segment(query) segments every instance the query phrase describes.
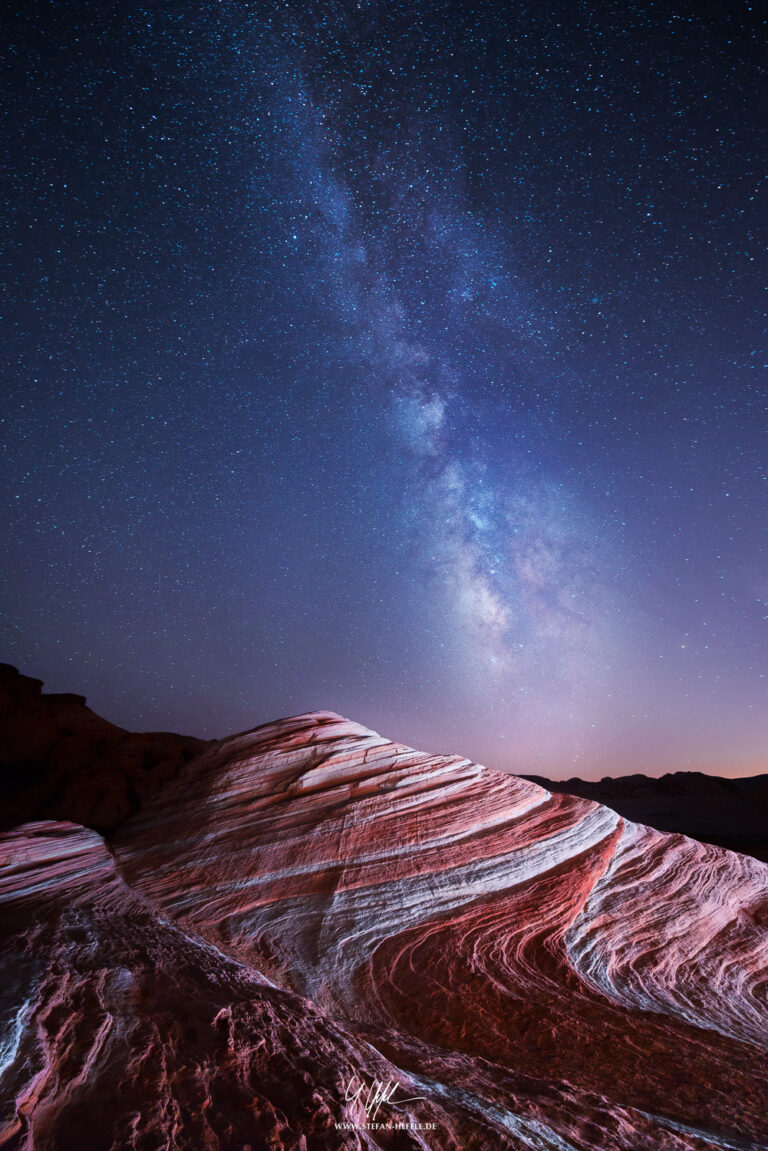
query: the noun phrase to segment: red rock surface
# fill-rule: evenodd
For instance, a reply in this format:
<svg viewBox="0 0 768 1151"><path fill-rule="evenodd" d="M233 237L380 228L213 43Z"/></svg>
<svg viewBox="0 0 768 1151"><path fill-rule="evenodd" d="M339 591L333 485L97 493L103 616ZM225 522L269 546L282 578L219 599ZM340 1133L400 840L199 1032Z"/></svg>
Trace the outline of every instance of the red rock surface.
<svg viewBox="0 0 768 1151"><path fill-rule="evenodd" d="M768 984L768 868L753 859L627 823L611 810L451 757L431 757L394 744L329 712L282 721L211 746L118 833L114 845L119 869L127 882L174 922L313 1003L359 1040L365 1039L445 1104L456 1134L462 1113L493 1126L482 1147L513 1146L607 1151L768 1146L766 988ZM450 1146L443 1131L422 1145L435 1148Z"/></svg>
<svg viewBox="0 0 768 1151"><path fill-rule="evenodd" d="M402 747L329 712L287 719L209 746L169 781L109 840L69 822L35 822L0 835L0 1015L0 1147L23 1151L234 1151L428 1148L432 1151L666 1151L768 1148L766 989L768 985L768 867L755 860L627 822L610 810L453 757L431 756ZM352 1085L393 1084L400 1109L387 1102L376 1113L344 1095ZM404 1121L412 1130L371 1126Z"/></svg>
<svg viewBox="0 0 768 1151"><path fill-rule="evenodd" d="M168 922L125 886L98 834L69 823L46 822L27 825L0 836L0 886L3 1043L0 1053L0 1146L28 1151L162 1151L173 1148L194 1151L319 1151L326 1148L443 1148L450 1150L521 1147L510 1134L462 1105L445 1107L438 1090L418 1084L371 1048L297 996L270 985L258 973ZM366 1121L361 1102L344 1102L348 1082L357 1082L397 1082L399 1099L425 1097L397 1109L385 1104L375 1120L435 1126L428 1143L420 1131L354 1131L335 1125Z"/></svg>
<svg viewBox="0 0 768 1151"><path fill-rule="evenodd" d="M145 798L178 774L186 762L206 746L205 740L168 733L131 733L102 719L87 707L84 696L65 693L42 693L42 682L20 674L14 667L0 663L0 827L9 828L23 821L43 819L63 819L91 826L103 832L114 830L127 816L138 810Z"/></svg>

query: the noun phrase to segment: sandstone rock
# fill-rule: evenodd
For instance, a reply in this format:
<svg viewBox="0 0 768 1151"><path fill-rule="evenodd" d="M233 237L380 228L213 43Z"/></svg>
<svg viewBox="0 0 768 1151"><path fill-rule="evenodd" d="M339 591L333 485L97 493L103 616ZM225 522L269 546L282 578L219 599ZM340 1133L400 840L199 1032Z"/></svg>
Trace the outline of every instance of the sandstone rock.
<svg viewBox="0 0 768 1151"><path fill-rule="evenodd" d="M354 1034L369 1042L450 1106L492 1122L522 1146L637 1151L665 1148L765 1147L768 1143L765 1066L768 868L752 859L629 824L610 809L477 766L459 757L431 756L402 747L331 713L317 713L272 724L210 746L118 833L113 847L124 879L178 924L316 1005Z"/></svg>
<svg viewBox="0 0 768 1151"><path fill-rule="evenodd" d="M444 1104L440 1091L417 1082L300 997L273 986L258 973L164 919L119 880L110 854L98 834L72 824L43 821L0 835L0 908L4 930L0 947L3 1041L0 1057L0 1147L41 1151L183 1151L314 1151L440 1147L450 1151L496 1147L508 1151L525 1146L503 1127L459 1104ZM420 1102L382 1106L374 1121L435 1125L428 1143L422 1131L349 1130L343 1125L367 1121L362 1102L350 1098L349 1084L370 1083L397 1083L396 1099L422 1095Z"/></svg>

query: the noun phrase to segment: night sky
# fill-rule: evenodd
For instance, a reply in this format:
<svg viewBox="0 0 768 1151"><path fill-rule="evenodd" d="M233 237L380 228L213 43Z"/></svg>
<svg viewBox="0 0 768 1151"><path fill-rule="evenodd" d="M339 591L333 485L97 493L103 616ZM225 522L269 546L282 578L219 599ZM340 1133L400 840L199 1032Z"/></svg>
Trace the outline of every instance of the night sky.
<svg viewBox="0 0 768 1151"><path fill-rule="evenodd" d="M699 769L740 776L768 770L768 518L765 308L766 24L743 0L721 4L348 2L91 4L12 3L3 82L10 115L5 135L11 205L4 272L2 505L6 534L1 657L53 689L83 692L97 712L133 730L168 729L216 738L294 712L329 708L428 751L460 752L493 766L568 776Z"/></svg>

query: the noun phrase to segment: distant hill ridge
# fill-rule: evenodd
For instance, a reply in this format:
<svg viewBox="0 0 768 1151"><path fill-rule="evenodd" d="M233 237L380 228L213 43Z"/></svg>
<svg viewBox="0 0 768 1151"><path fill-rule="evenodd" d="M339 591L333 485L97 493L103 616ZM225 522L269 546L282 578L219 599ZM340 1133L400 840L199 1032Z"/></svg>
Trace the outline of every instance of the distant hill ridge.
<svg viewBox="0 0 768 1151"><path fill-rule="evenodd" d="M574 795L604 804L634 822L646 824L662 831L682 833L696 839L768 861L768 774L737 778L725 778L698 772L676 772L653 778L639 774L588 781L579 779L553 780L537 775L523 777L553 792Z"/></svg>
<svg viewBox="0 0 768 1151"><path fill-rule="evenodd" d="M115 829L161 786L176 776L186 762L208 745L203 739L169 733L131 733L100 717L87 706L85 696L71 693L43 693L43 681L20 674L15 667L0 663L0 830L29 820L67 820L93 828L103 834Z"/></svg>

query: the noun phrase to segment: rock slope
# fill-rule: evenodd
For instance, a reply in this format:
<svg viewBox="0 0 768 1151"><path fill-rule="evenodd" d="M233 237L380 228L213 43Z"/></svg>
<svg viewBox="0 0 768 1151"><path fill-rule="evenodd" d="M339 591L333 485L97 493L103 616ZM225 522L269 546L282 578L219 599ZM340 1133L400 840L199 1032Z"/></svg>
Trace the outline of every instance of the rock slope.
<svg viewBox="0 0 768 1151"><path fill-rule="evenodd" d="M541 1122L543 1145L601 1148L762 1147L768 1143L766 1052L768 869L753 859L628 823L607 808L486 769L457 757L429 756L396 744L328 712L293 718L214 745L118 834L114 848L125 879L171 918L316 1004L386 1052L397 1065L440 1084L448 1099L473 1099L480 1114L497 1107L508 1123ZM537 1146L529 1130L521 1146Z"/></svg>
<svg viewBox="0 0 768 1151"><path fill-rule="evenodd" d="M4 1042L0 1059L0 1147L76 1151L195 1149L199 1151L306 1151L324 1148L425 1147L420 1130L440 1129L446 1150L519 1145L465 1108L447 1113L437 1091L427 1091L299 997L274 987L258 973L168 922L128 889L116 874L112 859L98 834L72 824L48 821L24 826L0 836L0 905L5 931L0 950ZM349 1083L398 1082L401 1094L424 1097L399 1109L397 1120L414 1124L415 1131L383 1132L378 1139L345 1127L366 1122L362 1102L349 1096Z"/></svg>
<svg viewBox="0 0 768 1151"><path fill-rule="evenodd" d="M434 1151L548 1148L552 1151L666 1151L767 1148L768 866L746 857L629 823L607 808L451 757L418 753L328 712L273 723L207 747L111 837L109 851L96 834L70 824L37 823L6 833L0 844L0 899L8 938L2 954L6 1043L0 1062L1 1146L29 1149L219 1149L429 1148ZM377 1084L394 1085L399 1105L364 1094Z"/></svg>

